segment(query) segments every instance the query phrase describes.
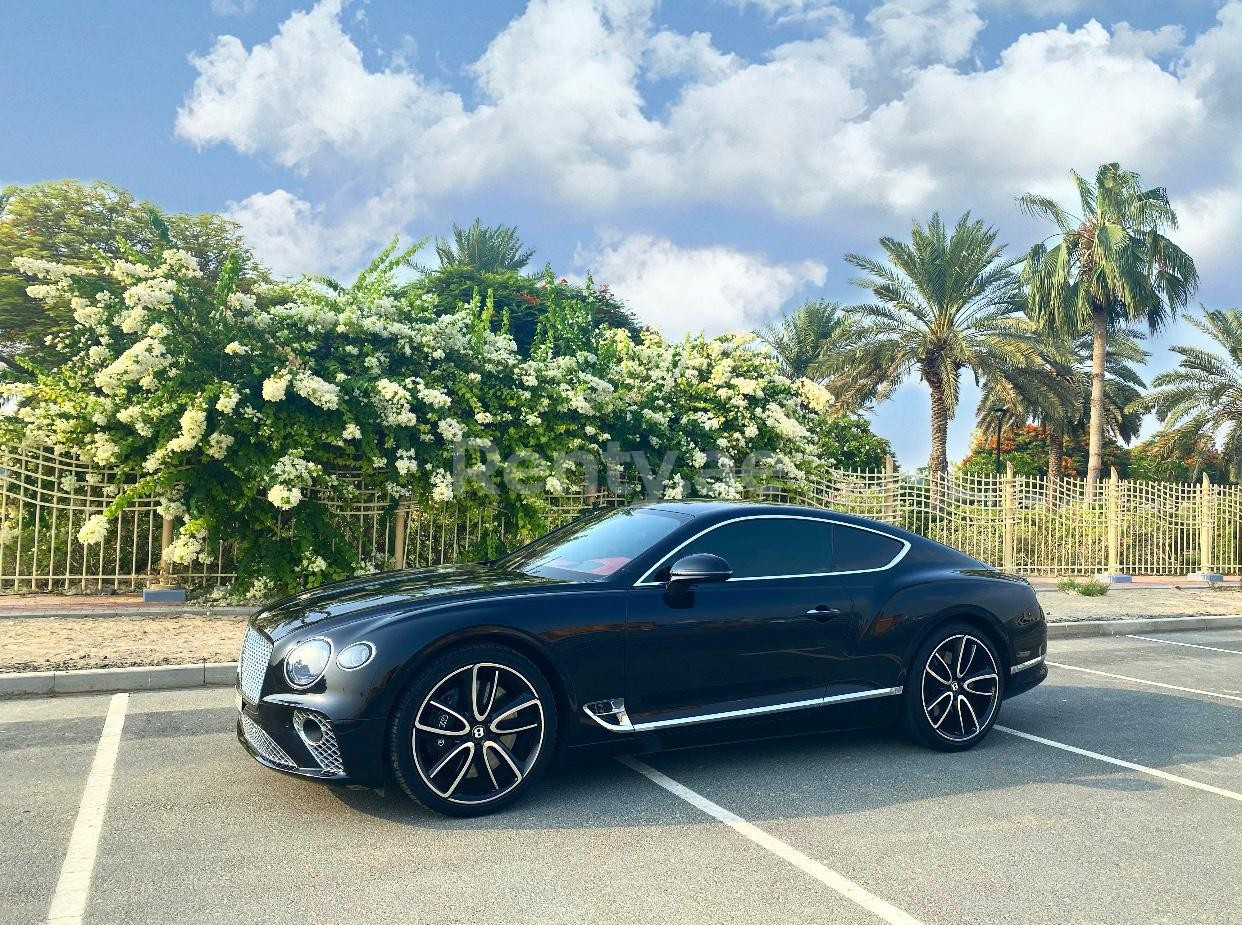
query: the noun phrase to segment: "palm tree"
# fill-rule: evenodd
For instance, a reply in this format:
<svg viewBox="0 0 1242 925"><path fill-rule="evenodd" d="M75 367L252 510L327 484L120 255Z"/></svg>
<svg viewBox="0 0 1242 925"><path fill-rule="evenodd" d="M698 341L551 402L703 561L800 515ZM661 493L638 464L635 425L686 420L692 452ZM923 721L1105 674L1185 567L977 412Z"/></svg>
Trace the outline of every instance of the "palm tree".
<svg viewBox="0 0 1242 925"><path fill-rule="evenodd" d="M886 236L879 240L889 262L849 253L844 259L868 274L852 282L870 291L876 301L854 307L850 347L837 353L838 376L847 376L849 368L866 371L878 397L886 397L916 369L930 390L931 449L929 468L935 478L948 475L947 429L958 402L961 370L970 369L978 380L1009 367L1028 365L1038 357L1036 335L1030 323L1018 315L1023 301L1015 266L1021 261L1003 257L1004 246L996 243L998 232L965 213L950 234L936 213L925 226L914 221L910 243Z"/></svg>
<svg viewBox="0 0 1242 925"><path fill-rule="evenodd" d="M1219 346L1221 352L1190 346L1176 346L1169 348L1181 357L1178 367L1155 377L1147 405L1154 409L1163 426L1156 445L1183 446L1196 444L1196 437L1209 434L1218 443L1229 468L1231 478L1236 478L1242 462L1242 311L1236 308L1205 311L1204 318L1187 317L1188 321Z"/></svg>
<svg viewBox="0 0 1242 925"><path fill-rule="evenodd" d="M1027 366L1004 368L984 378L977 416L981 428L994 407L1005 406L1011 425L1035 424L1044 428L1048 439L1048 494L1052 499L1063 471L1065 437L1080 434L1090 419L1090 370L1094 337L1087 331L1070 344L1051 331L1040 334L1039 360ZM1134 439L1140 431L1143 411L1138 407L1146 384L1133 367L1144 364L1150 354L1141 346L1143 333L1125 328L1111 330L1106 350L1104 418L1106 434L1124 443Z"/></svg>
<svg viewBox="0 0 1242 925"><path fill-rule="evenodd" d="M1016 427L1034 424L1044 429L1048 439L1048 494L1051 501L1062 474L1064 436L1078 418L1085 393L1074 353L1062 339L1042 334L1039 345L1040 359L1027 365L1001 367L988 373L981 381L981 395L976 414L978 424L981 429L993 426L994 409L1004 407L1009 426Z"/></svg>
<svg viewBox="0 0 1242 925"><path fill-rule="evenodd" d="M1117 326L1144 321L1153 333L1172 321L1196 289L1199 280L1193 260L1163 233L1177 227L1177 218L1164 188L1142 189L1138 175L1112 163L1100 165L1093 184L1071 170L1080 201L1080 214L1074 214L1046 196L1028 193L1019 199L1022 209L1032 216L1049 218L1057 227L1057 243L1050 248L1043 242L1031 248L1023 272L1032 314L1044 324L1074 336L1087 329L1092 333L1092 352L1087 497L1092 498L1101 474L1104 431L1106 350L1109 332Z"/></svg>
<svg viewBox="0 0 1242 925"><path fill-rule="evenodd" d="M826 350L838 340L846 327L846 317L839 303L817 299L804 302L789 313L757 332L759 338L771 348L784 375L792 379L809 378L820 382L824 377L824 363Z"/></svg>
<svg viewBox="0 0 1242 925"><path fill-rule="evenodd" d="M524 268L534 254L534 249L524 249L515 226L483 226L478 217L469 228L463 229L453 223L452 242L439 238L436 243L436 252L442 266L456 265L469 267L479 272L490 272L504 270L518 271Z"/></svg>

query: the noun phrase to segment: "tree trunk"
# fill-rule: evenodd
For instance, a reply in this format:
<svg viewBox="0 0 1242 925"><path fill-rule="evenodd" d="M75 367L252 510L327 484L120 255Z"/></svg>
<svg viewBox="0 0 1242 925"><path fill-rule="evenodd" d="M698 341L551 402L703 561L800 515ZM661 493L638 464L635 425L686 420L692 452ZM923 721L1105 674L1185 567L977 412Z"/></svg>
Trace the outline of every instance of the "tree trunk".
<svg viewBox="0 0 1242 925"><path fill-rule="evenodd" d="M1063 474L1063 444L1064 436L1062 424L1049 424L1047 428L1048 448L1046 496L1049 508L1055 507L1059 496L1059 487Z"/></svg>
<svg viewBox="0 0 1242 925"><path fill-rule="evenodd" d="M930 400L931 452L929 460L929 472L932 477L942 481L948 475L947 444L947 432L950 415L945 399L943 378L940 370L929 365L922 368L923 377L930 389L931 395Z"/></svg>
<svg viewBox="0 0 1242 925"><path fill-rule="evenodd" d="M1101 478L1104 429L1104 403L1105 363L1108 333L1108 317L1104 306L1094 305L1093 310L1093 341L1089 433L1089 451L1086 492L1086 501L1092 501L1095 497L1095 489Z"/></svg>

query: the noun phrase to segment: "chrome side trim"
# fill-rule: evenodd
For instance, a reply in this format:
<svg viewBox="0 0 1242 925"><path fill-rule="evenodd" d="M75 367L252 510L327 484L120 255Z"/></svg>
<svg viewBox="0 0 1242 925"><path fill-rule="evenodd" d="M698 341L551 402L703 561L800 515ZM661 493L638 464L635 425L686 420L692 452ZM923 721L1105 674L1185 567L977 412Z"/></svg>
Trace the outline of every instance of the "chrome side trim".
<svg viewBox="0 0 1242 925"><path fill-rule="evenodd" d="M589 703L583 706L584 712L599 724L605 728L615 732L632 731L633 727L625 708L624 699L617 699ZM609 717L614 721L608 722Z"/></svg>
<svg viewBox="0 0 1242 925"><path fill-rule="evenodd" d="M876 568L807 573L729 578L728 582L819 577L877 572L888 570L900 562L906 555L911 547L911 542L881 530L823 517L786 514L758 514L737 517L714 524L685 540L673 549L655 565L650 568L632 587L662 587L664 582L649 581L650 576L687 545L718 528L734 523L751 520L770 519L804 520L870 532L902 544L902 548L886 565Z"/></svg>
<svg viewBox="0 0 1242 925"><path fill-rule="evenodd" d="M1042 654L1034 658L1019 664L1012 666L1010 670L1011 675L1041 663L1044 659L1046 657Z"/></svg>
<svg viewBox="0 0 1242 925"><path fill-rule="evenodd" d="M612 732L640 732L672 727L811 708L869 699L899 695L903 692L903 687L897 687L868 690L758 707L681 717L673 719L634 723L624 726L609 725L588 711L584 711L602 726Z"/></svg>

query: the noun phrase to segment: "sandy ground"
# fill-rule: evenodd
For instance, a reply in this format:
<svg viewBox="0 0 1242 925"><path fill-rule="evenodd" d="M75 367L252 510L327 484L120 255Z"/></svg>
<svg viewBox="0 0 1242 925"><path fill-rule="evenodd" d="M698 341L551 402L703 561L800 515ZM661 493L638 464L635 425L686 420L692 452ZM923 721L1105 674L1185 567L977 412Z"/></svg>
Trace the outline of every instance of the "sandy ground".
<svg viewBox="0 0 1242 925"><path fill-rule="evenodd" d="M80 617L8 618L0 620L0 672L41 671L149 665L169 665L209 662L231 662L237 659L245 626L244 619L195 616L145 617Z"/></svg>
<svg viewBox="0 0 1242 925"><path fill-rule="evenodd" d="M0 609L0 672L35 671L235 661L246 621L240 617L188 615L96 616L5 617ZM1057 622L1159 616L1242 615L1242 589L1232 587L1226 590L1182 589L1154 589L1112 590L1103 597L1089 598L1057 591L1040 592L1038 598L1050 620Z"/></svg>

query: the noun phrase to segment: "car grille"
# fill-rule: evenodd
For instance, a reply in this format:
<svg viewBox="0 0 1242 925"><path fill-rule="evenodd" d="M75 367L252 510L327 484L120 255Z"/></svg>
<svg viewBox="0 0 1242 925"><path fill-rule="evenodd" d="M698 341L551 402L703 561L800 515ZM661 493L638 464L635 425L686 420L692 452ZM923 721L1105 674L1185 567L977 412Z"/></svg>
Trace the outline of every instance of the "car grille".
<svg viewBox="0 0 1242 925"><path fill-rule="evenodd" d="M243 712L240 716L243 732L247 742L264 758L270 762L282 767L292 768L296 767L295 763L279 745L256 723Z"/></svg>
<svg viewBox="0 0 1242 925"><path fill-rule="evenodd" d="M344 774L344 765L335 734L330 721L324 715L298 709L294 711L294 725L308 750L324 772L334 774ZM312 742L301 732L304 721L309 718L314 719L322 731L322 736L318 742Z"/></svg>
<svg viewBox="0 0 1242 925"><path fill-rule="evenodd" d="M254 628L249 628L246 633L240 655L238 672L240 693L247 702L254 704L258 702L274 645Z"/></svg>

